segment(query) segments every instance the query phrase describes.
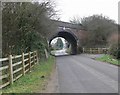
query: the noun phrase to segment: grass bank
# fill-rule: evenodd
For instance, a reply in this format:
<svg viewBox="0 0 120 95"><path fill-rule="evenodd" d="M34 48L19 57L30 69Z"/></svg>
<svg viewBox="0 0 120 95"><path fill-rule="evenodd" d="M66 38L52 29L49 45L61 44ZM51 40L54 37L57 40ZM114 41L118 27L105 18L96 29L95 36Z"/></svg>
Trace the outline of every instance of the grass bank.
<svg viewBox="0 0 120 95"><path fill-rule="evenodd" d="M97 60L109 63L120 66L120 60L116 60L118 59L113 58L113 56L109 55L105 55L101 57L96 59Z"/></svg>
<svg viewBox="0 0 120 95"><path fill-rule="evenodd" d="M19 79L15 82L14 83L12 86L9 86L3 89L2 90L3 95L5 93L38 93L45 89L46 84L49 78L52 71L55 67L55 58L53 57L49 57L49 59L47 60L43 60L38 63L40 64L36 64L32 69L31 72L28 73L24 76Z"/></svg>

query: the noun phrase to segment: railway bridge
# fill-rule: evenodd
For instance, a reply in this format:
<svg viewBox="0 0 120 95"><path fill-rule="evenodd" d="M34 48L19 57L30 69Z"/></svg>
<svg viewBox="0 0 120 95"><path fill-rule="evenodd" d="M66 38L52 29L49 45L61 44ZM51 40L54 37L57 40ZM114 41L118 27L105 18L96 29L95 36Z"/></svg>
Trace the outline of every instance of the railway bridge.
<svg viewBox="0 0 120 95"><path fill-rule="evenodd" d="M85 31L82 26L82 24L77 25L79 24L74 24L66 22L54 20L51 21L55 24L56 28L57 27L55 31L53 31L51 36L49 38L49 46L51 42L54 38L59 37L61 37L68 41L71 45L71 50L72 54L77 54L78 52L78 48L81 47L80 41L81 43L80 39L81 40L80 36L81 37L83 32Z"/></svg>

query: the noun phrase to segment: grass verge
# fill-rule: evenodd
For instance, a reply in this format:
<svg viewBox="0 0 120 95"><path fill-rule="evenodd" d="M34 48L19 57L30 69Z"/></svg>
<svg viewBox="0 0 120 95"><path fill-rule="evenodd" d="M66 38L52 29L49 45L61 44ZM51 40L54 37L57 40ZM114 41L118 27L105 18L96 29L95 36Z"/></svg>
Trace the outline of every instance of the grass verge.
<svg viewBox="0 0 120 95"><path fill-rule="evenodd" d="M55 58L53 57L49 57L48 60L44 61L46 60L42 60L39 64L37 64L32 68L31 72L28 73L24 76L19 79L15 82L14 83L12 86L9 86L3 89L2 90L3 95L5 93L38 93L45 89L45 86L48 80L53 69L54 67L55 69Z"/></svg>
<svg viewBox="0 0 120 95"><path fill-rule="evenodd" d="M118 60L114 58L110 55L105 55L99 58L97 58L95 59L101 61L105 62L110 63L114 65L120 66L120 60Z"/></svg>

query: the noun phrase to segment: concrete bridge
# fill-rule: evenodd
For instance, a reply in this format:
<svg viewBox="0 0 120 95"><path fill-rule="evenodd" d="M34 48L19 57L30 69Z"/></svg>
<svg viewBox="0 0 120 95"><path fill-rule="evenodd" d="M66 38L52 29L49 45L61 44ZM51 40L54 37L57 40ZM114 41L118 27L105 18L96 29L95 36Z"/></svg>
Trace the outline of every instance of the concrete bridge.
<svg viewBox="0 0 120 95"><path fill-rule="evenodd" d="M77 54L78 52L78 48L81 46L80 41L80 37L82 33L83 31L84 33L84 30L82 26L82 24L77 25L79 24L74 24L66 22L53 20L52 21L55 25L57 27L55 31L52 32L52 34L49 39L49 45L53 39L57 37L61 37L68 41L71 45L72 54Z"/></svg>

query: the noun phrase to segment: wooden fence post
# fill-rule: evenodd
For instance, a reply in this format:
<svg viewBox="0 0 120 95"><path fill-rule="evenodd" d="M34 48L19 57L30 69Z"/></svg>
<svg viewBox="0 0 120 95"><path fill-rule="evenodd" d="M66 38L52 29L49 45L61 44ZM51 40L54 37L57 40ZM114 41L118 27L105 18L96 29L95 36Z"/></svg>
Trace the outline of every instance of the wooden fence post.
<svg viewBox="0 0 120 95"><path fill-rule="evenodd" d="M24 57L24 53L22 53L22 65L23 75L25 75L25 68Z"/></svg>
<svg viewBox="0 0 120 95"><path fill-rule="evenodd" d="M12 86L13 82L13 72L12 59L12 55L9 55L9 69L10 73L9 71L10 75L10 83Z"/></svg>
<svg viewBox="0 0 120 95"><path fill-rule="evenodd" d="M38 52L39 51L36 51L37 61L37 65L39 63Z"/></svg>
<svg viewBox="0 0 120 95"><path fill-rule="evenodd" d="M29 69L31 72L31 53L29 51Z"/></svg>
<svg viewBox="0 0 120 95"><path fill-rule="evenodd" d="M101 52L99 47L98 50L98 54L102 53Z"/></svg>
<svg viewBox="0 0 120 95"><path fill-rule="evenodd" d="M83 47L83 53L85 53L85 49Z"/></svg>
<svg viewBox="0 0 120 95"><path fill-rule="evenodd" d="M35 59L35 50L33 53L33 57L34 65L36 64Z"/></svg>
<svg viewBox="0 0 120 95"><path fill-rule="evenodd" d="M92 48L90 48L90 52L92 55Z"/></svg>
<svg viewBox="0 0 120 95"><path fill-rule="evenodd" d="M48 53L46 49L44 49L45 54L46 58L47 60L48 58Z"/></svg>

